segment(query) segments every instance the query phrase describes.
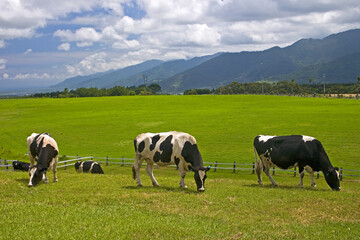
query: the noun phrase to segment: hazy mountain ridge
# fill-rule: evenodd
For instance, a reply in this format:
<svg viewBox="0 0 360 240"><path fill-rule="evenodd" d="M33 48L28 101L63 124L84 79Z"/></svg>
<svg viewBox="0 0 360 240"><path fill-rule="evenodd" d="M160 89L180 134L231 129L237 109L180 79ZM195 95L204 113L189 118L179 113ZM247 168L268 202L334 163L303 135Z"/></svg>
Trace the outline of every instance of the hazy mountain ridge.
<svg viewBox="0 0 360 240"><path fill-rule="evenodd" d="M213 55L198 57L187 60L176 60L164 62L159 60L152 60L124 68L104 73L99 73L88 76L70 78L54 86L58 88L71 88L88 87L109 88L117 85L122 86L130 86L144 84L144 76L148 84L157 83L161 85L163 92L182 92L187 89L200 88L216 88L234 81L241 82L254 82L263 80L276 81L295 79L296 82L302 83L311 78L314 83L324 81L335 83L355 82L360 73L360 43L360 28L328 36L322 39L302 39L289 46L283 48L275 47L262 51L249 51L230 53L218 53Z"/></svg>

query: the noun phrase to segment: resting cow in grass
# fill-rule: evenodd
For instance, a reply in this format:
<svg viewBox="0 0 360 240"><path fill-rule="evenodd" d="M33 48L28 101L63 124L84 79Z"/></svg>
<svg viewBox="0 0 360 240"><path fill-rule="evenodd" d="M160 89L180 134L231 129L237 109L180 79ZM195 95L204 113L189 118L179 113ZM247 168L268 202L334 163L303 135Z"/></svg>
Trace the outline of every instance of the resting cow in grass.
<svg viewBox="0 0 360 240"><path fill-rule="evenodd" d="M79 161L77 162L76 162L74 166L75 166L75 170L80 173L84 173L83 172L87 173L104 174L104 173L99 163L92 161L85 161L83 162Z"/></svg>
<svg viewBox="0 0 360 240"><path fill-rule="evenodd" d="M30 164L25 162L17 161L13 161L12 165L14 170L25 171L29 171Z"/></svg>
<svg viewBox="0 0 360 240"><path fill-rule="evenodd" d="M258 179L258 183L262 186L261 170L263 169L266 174L269 178L273 185L277 185L275 181L270 174L270 167L275 166L284 169L286 169L299 166L300 180L299 186L303 188L303 179L305 170L310 174L311 178L312 186L315 187L314 172L318 171L322 171L329 186L334 190L340 190L340 186L338 168L333 167L320 141L312 137L300 135L284 136L268 136L260 135L254 138L255 166ZM257 154L260 158L260 162L257 161Z"/></svg>
<svg viewBox="0 0 360 240"><path fill-rule="evenodd" d="M173 131L175 132L153 133L144 133L137 136L134 141L135 151L135 159L133 167L133 178L138 180L137 181L138 186L142 186L139 174L139 170L144 159L147 163L146 170L151 179L154 186L159 186L153 174L153 164L155 163L160 166L163 165L176 164L178 168L181 178L180 187L187 188L184 181L186 173L190 170L194 172L194 176L197 187L197 190L201 192L205 190L204 183L205 185L206 173L211 167L204 167L201 155L194 137L186 133Z"/></svg>
<svg viewBox="0 0 360 240"><path fill-rule="evenodd" d="M29 187L37 185L43 178L46 183L49 181L45 173L52 168L54 176L53 178L54 182L58 181L56 174L56 168L58 161L58 154L59 150L56 142L48 133L44 133L38 134L33 132L27 139L28 154L30 159L30 167L29 171L30 179L28 185ZM35 161L38 162L34 165Z"/></svg>

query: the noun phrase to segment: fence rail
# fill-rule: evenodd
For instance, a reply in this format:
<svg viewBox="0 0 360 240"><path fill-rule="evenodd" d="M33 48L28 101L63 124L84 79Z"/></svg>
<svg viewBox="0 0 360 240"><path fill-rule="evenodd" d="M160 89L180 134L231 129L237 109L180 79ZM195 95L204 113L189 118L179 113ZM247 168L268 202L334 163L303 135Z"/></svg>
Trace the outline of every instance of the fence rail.
<svg viewBox="0 0 360 240"><path fill-rule="evenodd" d="M125 158L124 156L120 158L99 157L88 156L84 157L76 156L64 156L71 159L64 160L58 162L57 168L65 168L75 165L76 161L89 160L93 160L106 165L107 166L110 164L125 166L132 165L134 161L134 158ZM235 163L237 162L229 163L217 162L204 162L205 165L210 165L212 166L211 170L215 172L219 170L229 170L235 173L238 171L251 171L253 175L255 172L255 163ZM340 181L345 176L360 177L360 170L352 169L346 169L340 168ZM5 171L13 170L12 162L16 161L18 160L8 160L0 158L0 170ZM294 177L298 174L296 166L294 169L284 169L272 168L272 174L275 175L275 172L292 172ZM322 175L322 172L317 172L317 178L319 178L319 175ZM175 165L168 165L171 167L178 167ZM145 161L142 165L146 165Z"/></svg>

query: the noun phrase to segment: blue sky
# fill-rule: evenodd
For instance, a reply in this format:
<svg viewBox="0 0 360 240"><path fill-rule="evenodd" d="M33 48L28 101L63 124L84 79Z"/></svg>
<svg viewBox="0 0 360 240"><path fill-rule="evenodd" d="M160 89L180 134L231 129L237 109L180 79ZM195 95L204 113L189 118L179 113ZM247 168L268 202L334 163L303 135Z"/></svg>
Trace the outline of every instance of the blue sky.
<svg viewBox="0 0 360 240"><path fill-rule="evenodd" d="M317 1L307 0L281 0L277 1L263 0L133 0L14 0L0 0L0 63L0 90L14 88L45 87L62 81L70 77L121 68L152 59L170 60L175 59L185 59L225 51L232 52L262 50L275 46L285 47L302 38L322 38L328 35L355 28L360 28L360 4L358 0L321 0Z"/></svg>

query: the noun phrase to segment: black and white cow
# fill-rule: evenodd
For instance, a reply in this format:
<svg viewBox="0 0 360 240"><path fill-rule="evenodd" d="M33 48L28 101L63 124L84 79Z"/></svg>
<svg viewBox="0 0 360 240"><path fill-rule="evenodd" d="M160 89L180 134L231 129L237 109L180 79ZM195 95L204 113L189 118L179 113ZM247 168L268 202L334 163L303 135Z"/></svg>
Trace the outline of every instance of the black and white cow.
<svg viewBox="0 0 360 240"><path fill-rule="evenodd" d="M75 163L75 170L80 173L84 173L83 172L87 173L104 174L104 173L99 163L92 161L82 161L84 162L79 161Z"/></svg>
<svg viewBox="0 0 360 240"><path fill-rule="evenodd" d="M333 167L320 141L312 137L300 135L282 136L268 136L260 135L254 138L255 166L258 179L258 183L262 186L261 170L263 169L266 174L269 178L273 185L277 185L275 181L270 174L270 167L275 166L284 169L291 168L297 166L299 167L300 179L299 187L303 187L303 179L305 170L311 175L311 186L316 187L314 179L314 172L318 171L322 171L329 186L334 190L340 190L340 186L338 168ZM260 158L260 162L257 161L257 154Z"/></svg>
<svg viewBox="0 0 360 240"><path fill-rule="evenodd" d="M142 186L139 174L139 170L144 159L147 163L146 170L151 179L154 186L159 186L153 174L153 164L155 163L160 166L163 165L176 164L178 168L181 178L180 187L187 188L184 181L186 173L190 170L194 172L194 178L197 186L197 190L201 192L205 190L204 186L206 177L207 179L206 173L211 167L204 167L201 155L198 149L197 143L194 137L186 133L172 131L174 132L154 133L144 133L137 136L134 141L135 151L135 159L133 167L133 178L138 180L137 181L138 186Z"/></svg>
<svg viewBox="0 0 360 240"><path fill-rule="evenodd" d="M14 170L25 171L29 171L30 164L25 162L17 161L13 161L12 165Z"/></svg>
<svg viewBox="0 0 360 240"><path fill-rule="evenodd" d="M56 142L48 133L44 133L38 134L33 132L27 139L28 154L30 159L30 167L29 171L30 179L28 185L29 187L37 185L43 178L46 183L49 181L45 173L52 168L54 176L53 178L54 182L58 181L56 174L56 168L58 161L58 154L59 150ZM35 161L38 162L34 165Z"/></svg>

